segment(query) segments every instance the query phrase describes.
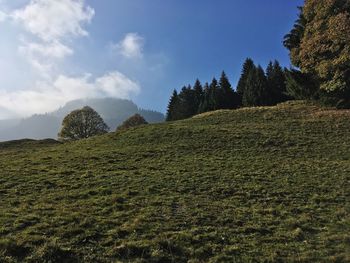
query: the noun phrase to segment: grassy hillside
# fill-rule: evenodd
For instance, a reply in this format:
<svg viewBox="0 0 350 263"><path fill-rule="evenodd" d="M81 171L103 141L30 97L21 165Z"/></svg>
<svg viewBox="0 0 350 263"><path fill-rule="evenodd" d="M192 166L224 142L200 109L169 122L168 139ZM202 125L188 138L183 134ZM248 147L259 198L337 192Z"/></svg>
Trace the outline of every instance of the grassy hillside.
<svg viewBox="0 0 350 263"><path fill-rule="evenodd" d="M321 109L301 102L292 102L273 107L243 109L232 111L219 111L200 115L184 121L144 126L126 131L66 144L52 142L18 141L0 145L0 262L114 262L312 262L349 262L350 224L349 208L350 170L350 112Z"/></svg>

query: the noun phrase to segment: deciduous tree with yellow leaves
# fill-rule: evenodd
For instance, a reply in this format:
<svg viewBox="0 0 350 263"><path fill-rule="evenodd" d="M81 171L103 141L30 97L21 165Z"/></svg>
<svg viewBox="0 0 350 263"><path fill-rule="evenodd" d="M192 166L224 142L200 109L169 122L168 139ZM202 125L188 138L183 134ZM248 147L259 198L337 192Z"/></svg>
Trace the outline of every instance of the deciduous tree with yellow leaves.
<svg viewBox="0 0 350 263"><path fill-rule="evenodd" d="M320 92L344 100L350 100L350 0L305 0L305 4L301 9L301 13L292 30L285 38L284 44L290 51L290 56L293 64L299 68L304 73L311 74L315 76Z"/></svg>

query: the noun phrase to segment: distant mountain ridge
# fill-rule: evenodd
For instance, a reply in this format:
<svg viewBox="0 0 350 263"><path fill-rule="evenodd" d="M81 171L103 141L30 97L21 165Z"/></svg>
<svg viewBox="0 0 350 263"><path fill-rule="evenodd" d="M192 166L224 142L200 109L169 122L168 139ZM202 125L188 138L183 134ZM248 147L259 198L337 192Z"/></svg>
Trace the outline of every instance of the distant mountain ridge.
<svg viewBox="0 0 350 263"><path fill-rule="evenodd" d="M155 123L164 121L164 115L161 113L156 111L141 109L136 104L129 100L112 98L103 98L101 99L81 99L68 102L64 106L53 112L45 114L36 114L28 118L13 120L0 120L0 141L16 140L25 138L36 139L56 138L62 123L63 118L72 111L86 106L90 106L98 112L110 128L112 131L126 119L132 115L138 113L142 115L149 123Z"/></svg>

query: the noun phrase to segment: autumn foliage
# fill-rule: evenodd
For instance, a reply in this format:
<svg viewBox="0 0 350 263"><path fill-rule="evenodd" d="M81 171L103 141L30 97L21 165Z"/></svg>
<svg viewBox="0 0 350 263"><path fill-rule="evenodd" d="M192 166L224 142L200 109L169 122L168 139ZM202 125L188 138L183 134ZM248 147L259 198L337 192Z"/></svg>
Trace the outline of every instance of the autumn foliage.
<svg viewBox="0 0 350 263"><path fill-rule="evenodd" d="M315 79L318 83L320 91L326 93L342 98L350 98L350 1L346 0L306 0L304 7L301 8L301 13L292 30L286 37L285 42L285 46L290 49L290 53L291 59L294 65L300 68L303 73L315 75Z"/></svg>

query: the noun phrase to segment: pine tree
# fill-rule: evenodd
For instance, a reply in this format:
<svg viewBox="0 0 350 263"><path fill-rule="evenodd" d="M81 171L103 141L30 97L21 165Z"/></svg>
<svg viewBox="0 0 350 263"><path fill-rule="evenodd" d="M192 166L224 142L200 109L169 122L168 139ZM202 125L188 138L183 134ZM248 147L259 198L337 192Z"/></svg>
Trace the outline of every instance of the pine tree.
<svg viewBox="0 0 350 263"><path fill-rule="evenodd" d="M264 71L262 67L259 65L257 68L257 84L258 102L258 106L263 106L268 105L269 100L268 87L267 79Z"/></svg>
<svg viewBox="0 0 350 263"><path fill-rule="evenodd" d="M191 87L190 85L186 86L188 87L184 86L179 94L179 108L178 106L179 119L185 119L190 117L196 114L198 109L199 108L195 105L196 101L196 96L195 92Z"/></svg>
<svg viewBox="0 0 350 263"><path fill-rule="evenodd" d="M287 93L289 97L296 99L303 100L311 100L318 99L318 87L319 86L315 85L315 81L312 79L312 75L303 73L302 72L295 69L285 69L286 85L286 93Z"/></svg>
<svg viewBox="0 0 350 263"><path fill-rule="evenodd" d="M268 100L267 97L267 80L264 71L261 66L259 66L253 70L251 70L247 78L246 83L245 90L243 94L243 105L246 106L261 106L266 105Z"/></svg>
<svg viewBox="0 0 350 263"><path fill-rule="evenodd" d="M272 61L270 61L266 69L267 86L267 91L268 95L266 103L268 105L274 105L276 100L276 89L275 76L274 65Z"/></svg>
<svg viewBox="0 0 350 263"><path fill-rule="evenodd" d="M292 30L288 34L284 36L284 39L283 43L286 48L290 51L291 51L296 48L300 48L301 41L304 35L306 23L307 22L303 14L303 9L302 7L298 7L299 11L299 16L294 25Z"/></svg>
<svg viewBox="0 0 350 263"><path fill-rule="evenodd" d="M243 96L246 86L247 79L250 72L256 68L252 59L248 58L247 58L244 63L243 66L241 76L238 83L236 91L240 98L241 101L243 97Z"/></svg>
<svg viewBox="0 0 350 263"><path fill-rule="evenodd" d="M177 113L179 106L179 101L178 94L176 90L174 90L171 97L169 102L168 105L166 117L166 121L173 121L178 119L178 113Z"/></svg>
<svg viewBox="0 0 350 263"><path fill-rule="evenodd" d="M228 79L225 72L223 71L221 74L221 76L219 82L219 99L218 104L219 109L230 109L232 108L233 92L230 81Z"/></svg>
<svg viewBox="0 0 350 263"><path fill-rule="evenodd" d="M219 88L220 86L219 93L219 98L218 107L221 109L230 109L237 108L238 106L238 102L237 95L232 88L232 87L224 71L223 70L219 83Z"/></svg>
<svg viewBox="0 0 350 263"><path fill-rule="evenodd" d="M218 106L219 100L219 88L218 83L216 79L217 78L213 78L213 79L209 87L209 96L208 107L208 111L210 111L217 110L219 105Z"/></svg>
<svg viewBox="0 0 350 263"><path fill-rule="evenodd" d="M285 74L282 68L277 60L273 61L275 62L270 62L267 67L266 71L266 75L268 84L267 96L268 95L266 103L268 105L276 105L276 104L287 100L288 98L286 95L286 83L285 85L286 79Z"/></svg>
<svg viewBox="0 0 350 263"><path fill-rule="evenodd" d="M200 81L197 79L194 85L193 90L194 88L195 98L195 103L194 107L196 108L196 113L200 112L199 111L199 108L200 104L203 99L203 88Z"/></svg>
<svg viewBox="0 0 350 263"><path fill-rule="evenodd" d="M209 111L209 98L210 90L208 82L206 82L203 89L203 93L201 101L199 105L198 112L199 113L203 113Z"/></svg>

